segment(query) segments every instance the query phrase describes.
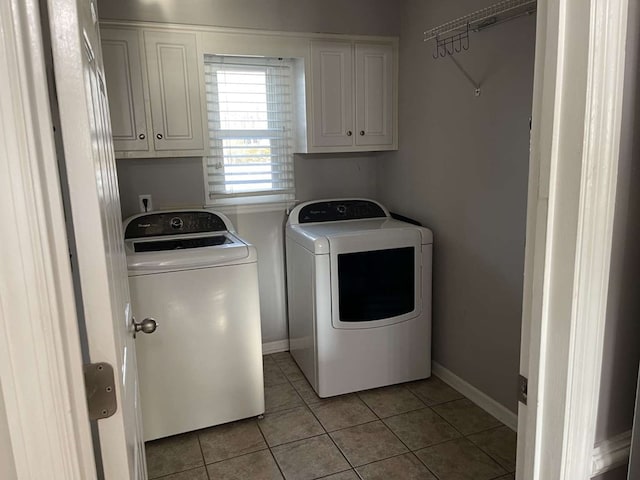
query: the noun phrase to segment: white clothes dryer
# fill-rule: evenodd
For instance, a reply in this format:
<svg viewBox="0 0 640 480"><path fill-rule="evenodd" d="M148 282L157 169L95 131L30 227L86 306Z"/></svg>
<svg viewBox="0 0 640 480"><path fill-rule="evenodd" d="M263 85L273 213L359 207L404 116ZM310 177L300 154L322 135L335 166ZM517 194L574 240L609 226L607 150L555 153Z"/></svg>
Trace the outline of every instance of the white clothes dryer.
<svg viewBox="0 0 640 480"><path fill-rule="evenodd" d="M133 312L139 315L156 317L159 325L154 335L141 335L135 340L144 435L146 441L262 414L265 410L263 382L261 329L258 291L257 254L254 247L237 236L231 223L224 214L203 210L186 210L148 213L134 216L124 221L125 241Z"/></svg>
<svg viewBox="0 0 640 480"><path fill-rule="evenodd" d="M326 397L425 378L431 375L431 292L433 235L430 230L413 224L393 219L387 209L377 202L366 199L332 199L301 203L290 212L286 227L286 247L290 348L291 354L319 396Z"/></svg>

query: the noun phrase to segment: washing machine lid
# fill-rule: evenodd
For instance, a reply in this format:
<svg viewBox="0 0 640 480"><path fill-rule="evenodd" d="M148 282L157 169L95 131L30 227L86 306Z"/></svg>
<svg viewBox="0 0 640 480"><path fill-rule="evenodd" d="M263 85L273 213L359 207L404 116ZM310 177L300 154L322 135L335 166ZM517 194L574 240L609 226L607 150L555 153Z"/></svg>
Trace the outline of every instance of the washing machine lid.
<svg viewBox="0 0 640 480"><path fill-rule="evenodd" d="M233 226L226 216L220 213L203 210L176 210L172 211L162 211L136 215L124 221L126 261L130 274L142 274L194 268L202 268L252 262L256 260L255 248L237 236L233 231Z"/></svg>
<svg viewBox="0 0 640 480"><path fill-rule="evenodd" d="M387 209L374 200L357 198L359 199L335 199L306 202L295 207L292 211L287 222L286 231L287 237L299 244L314 254L328 254L331 250L331 238L337 243L337 239L358 236L362 244L362 251L367 249L368 240L377 235L389 238L389 230L397 231L399 237L404 237L407 231L418 232L421 239L420 244L433 244L433 234L429 229L391 218Z"/></svg>

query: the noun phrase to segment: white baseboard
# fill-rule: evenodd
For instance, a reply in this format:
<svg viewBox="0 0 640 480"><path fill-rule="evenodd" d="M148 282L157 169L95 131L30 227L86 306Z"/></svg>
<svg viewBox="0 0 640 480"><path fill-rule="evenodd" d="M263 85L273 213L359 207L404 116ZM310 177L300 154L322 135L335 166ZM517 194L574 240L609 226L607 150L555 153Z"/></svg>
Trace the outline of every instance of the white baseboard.
<svg viewBox="0 0 640 480"><path fill-rule="evenodd" d="M511 429L516 432L518 420L517 415L475 387L456 375L452 372L436 362L432 362L432 368L433 374L452 387L457 390L470 400L495 417Z"/></svg>
<svg viewBox="0 0 640 480"><path fill-rule="evenodd" d="M266 355L280 352L289 351L289 339L285 339L271 342L263 343L262 348L263 355Z"/></svg>
<svg viewBox="0 0 640 480"><path fill-rule="evenodd" d="M592 456L592 461L591 476L595 477L613 469L626 464L629 460L632 434L630 430L598 443L595 447Z"/></svg>

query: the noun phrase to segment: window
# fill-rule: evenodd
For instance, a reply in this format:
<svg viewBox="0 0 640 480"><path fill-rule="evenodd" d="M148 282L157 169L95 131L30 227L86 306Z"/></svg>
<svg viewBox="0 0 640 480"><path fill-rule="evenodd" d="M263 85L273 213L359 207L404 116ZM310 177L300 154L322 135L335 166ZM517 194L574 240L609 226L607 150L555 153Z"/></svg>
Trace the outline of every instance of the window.
<svg viewBox="0 0 640 480"><path fill-rule="evenodd" d="M207 55L205 59L205 76L209 131L210 156L205 158L208 204L226 204L239 202L241 198L246 202L288 201L294 199L293 153L292 60L280 59Z"/></svg>

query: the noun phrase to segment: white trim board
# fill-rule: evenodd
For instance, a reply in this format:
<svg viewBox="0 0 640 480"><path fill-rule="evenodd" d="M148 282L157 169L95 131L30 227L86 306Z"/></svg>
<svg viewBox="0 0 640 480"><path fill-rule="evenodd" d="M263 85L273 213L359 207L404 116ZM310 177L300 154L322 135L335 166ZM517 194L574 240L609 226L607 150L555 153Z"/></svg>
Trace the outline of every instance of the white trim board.
<svg viewBox="0 0 640 480"><path fill-rule="evenodd" d="M598 443L593 450L591 465L591 476L592 478L624 465L628 463L630 453L632 432L630 430Z"/></svg>
<svg viewBox="0 0 640 480"><path fill-rule="evenodd" d="M514 431L517 431L517 427L518 421L517 414L511 411L472 385L438 363L433 361L432 366L433 374L455 389L484 410L492 415Z"/></svg>
<svg viewBox="0 0 640 480"><path fill-rule="evenodd" d="M289 351L289 341L290 340L286 339L281 340L263 343L262 346L263 355L267 355L282 352Z"/></svg>

